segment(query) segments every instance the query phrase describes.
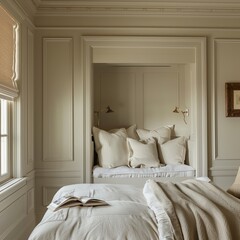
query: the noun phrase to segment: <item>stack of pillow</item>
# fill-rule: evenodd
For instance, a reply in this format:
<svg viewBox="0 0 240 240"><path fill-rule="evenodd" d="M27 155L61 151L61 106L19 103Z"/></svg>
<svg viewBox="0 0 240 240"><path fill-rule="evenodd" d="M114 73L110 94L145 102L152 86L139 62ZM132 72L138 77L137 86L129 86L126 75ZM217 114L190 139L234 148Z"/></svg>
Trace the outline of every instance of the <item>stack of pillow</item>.
<svg viewBox="0 0 240 240"><path fill-rule="evenodd" d="M185 160L186 150L186 139L184 136L175 138L172 138L174 129L174 125L161 127L155 130L137 129L136 125L133 125L128 128L115 129L108 131L93 127L93 132L95 147L98 157L99 166L106 168L112 168L125 165L133 168L140 167L160 167L161 164L183 164Z"/></svg>

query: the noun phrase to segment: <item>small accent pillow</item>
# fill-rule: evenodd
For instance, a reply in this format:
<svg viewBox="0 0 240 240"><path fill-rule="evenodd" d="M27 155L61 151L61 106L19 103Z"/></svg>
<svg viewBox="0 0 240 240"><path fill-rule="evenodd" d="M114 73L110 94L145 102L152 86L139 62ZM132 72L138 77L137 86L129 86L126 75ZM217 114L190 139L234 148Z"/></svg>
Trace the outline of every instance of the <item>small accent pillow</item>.
<svg viewBox="0 0 240 240"><path fill-rule="evenodd" d="M128 151L126 137L127 139L127 134L126 129L122 128L117 130L114 133L110 133L104 130L98 129L100 128L93 127L93 134L95 143L96 151L98 155L98 159L99 163L100 166L106 168L112 168L120 166L127 165L128 163Z"/></svg>
<svg viewBox="0 0 240 240"><path fill-rule="evenodd" d="M240 199L240 168L239 166L238 172L237 174L234 182L231 186L231 187L226 191L230 194Z"/></svg>
<svg viewBox="0 0 240 240"><path fill-rule="evenodd" d="M150 168L151 167L158 167L160 166L160 162L159 162L157 149L155 140L153 139L149 139L144 142L140 142L136 140L131 138L127 138L127 140L129 151L128 165L133 168L142 167Z"/></svg>
<svg viewBox="0 0 240 240"><path fill-rule="evenodd" d="M136 130L137 128L136 124L135 124L131 126L127 128L126 127L127 136L130 138L132 138L136 140L139 140L139 137ZM109 130L110 133L114 133L118 131L120 129L113 129Z"/></svg>
<svg viewBox="0 0 240 240"><path fill-rule="evenodd" d="M182 137L179 137L166 142L160 145L161 148L162 158L160 158L160 161L165 164L183 164L185 160L186 152L186 139L183 135Z"/></svg>
<svg viewBox="0 0 240 240"><path fill-rule="evenodd" d="M170 140L172 135L173 135L173 132L175 125L167 125L169 126L164 126L159 128L155 130L138 129L136 130L138 135L141 141L142 140L146 140L150 138L154 138L157 142L158 156L161 161L162 157L161 149L160 145Z"/></svg>
<svg viewBox="0 0 240 240"><path fill-rule="evenodd" d="M138 129L136 130L138 135L141 140L146 140L150 138L155 138L160 142L165 142L170 140L171 138L172 132L174 128L174 125L170 125L172 126L164 126L159 128L155 130Z"/></svg>

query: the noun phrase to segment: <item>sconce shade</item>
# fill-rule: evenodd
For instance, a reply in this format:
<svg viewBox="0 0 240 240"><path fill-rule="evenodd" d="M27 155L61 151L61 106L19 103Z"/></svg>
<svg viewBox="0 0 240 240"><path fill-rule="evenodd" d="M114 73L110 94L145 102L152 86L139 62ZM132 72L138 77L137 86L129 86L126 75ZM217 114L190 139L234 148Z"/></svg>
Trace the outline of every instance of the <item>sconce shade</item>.
<svg viewBox="0 0 240 240"><path fill-rule="evenodd" d="M106 112L104 113L110 113L115 112L109 107L111 106L107 106L106 108Z"/></svg>
<svg viewBox="0 0 240 240"><path fill-rule="evenodd" d="M178 107L174 107L176 108L172 111L175 113L179 113L179 108Z"/></svg>

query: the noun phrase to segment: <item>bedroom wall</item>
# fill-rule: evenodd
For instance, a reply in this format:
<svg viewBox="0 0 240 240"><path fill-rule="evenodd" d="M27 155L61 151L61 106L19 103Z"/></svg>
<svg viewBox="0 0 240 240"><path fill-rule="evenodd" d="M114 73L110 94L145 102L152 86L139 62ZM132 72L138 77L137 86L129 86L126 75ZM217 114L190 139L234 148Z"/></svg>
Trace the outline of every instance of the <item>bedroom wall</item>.
<svg viewBox="0 0 240 240"><path fill-rule="evenodd" d="M38 218L41 217L56 190L63 185L79 182L85 182L86 178L84 152L84 136L86 124L84 118L86 107L83 76L84 62L82 58L83 45L82 36L199 36L207 37L207 81L208 95L207 99L208 107L208 170L209 176L217 184L225 189L232 183L240 163L240 149L237 144L240 131L238 118L225 118L225 100L224 83L230 81L239 81L239 68L237 64L240 58L240 29L236 19L210 16L190 18L179 15L171 18L164 16L143 16L123 16L121 14L115 17L109 15L85 17L74 16L54 17L35 17L36 30L35 39L35 66L36 70L35 79L35 153L36 175L36 207Z"/></svg>

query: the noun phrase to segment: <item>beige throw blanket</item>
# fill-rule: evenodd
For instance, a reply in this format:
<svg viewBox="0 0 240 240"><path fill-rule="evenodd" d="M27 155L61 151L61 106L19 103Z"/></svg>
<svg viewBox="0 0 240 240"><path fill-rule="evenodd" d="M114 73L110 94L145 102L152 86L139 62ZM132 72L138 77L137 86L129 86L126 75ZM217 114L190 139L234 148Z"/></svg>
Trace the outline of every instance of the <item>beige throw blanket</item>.
<svg viewBox="0 0 240 240"><path fill-rule="evenodd" d="M164 240L198 240L233 240L240 239L240 200L232 196L210 183L194 180L188 180L181 183L157 183L152 180L148 180L144 187L143 192L149 206L154 212L157 219L159 235L159 239Z"/></svg>

